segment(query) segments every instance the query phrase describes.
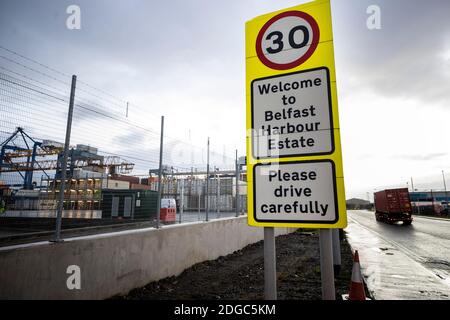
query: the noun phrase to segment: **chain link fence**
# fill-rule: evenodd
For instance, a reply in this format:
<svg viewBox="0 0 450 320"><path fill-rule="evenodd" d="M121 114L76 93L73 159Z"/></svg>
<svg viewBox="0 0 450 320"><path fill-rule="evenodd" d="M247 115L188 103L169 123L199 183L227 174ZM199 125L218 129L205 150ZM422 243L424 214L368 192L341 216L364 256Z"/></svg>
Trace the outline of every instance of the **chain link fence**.
<svg viewBox="0 0 450 320"><path fill-rule="evenodd" d="M58 215L58 204L62 198L62 237L74 235L73 230L77 229L78 233L110 231L118 226L123 227L155 226L159 200L158 186L161 181L161 199L173 199L176 207L176 214L161 222L163 224L205 220L233 216L246 213L246 175L237 161L237 153L214 147L213 139L211 151L206 143L208 135L204 135L204 146L192 141L190 128L171 128L169 118L163 136L162 166L159 168L161 130L159 116L154 115L163 111L136 105L78 79L74 90L73 115L71 120L70 141L67 151L67 165L64 167L65 143L71 88L71 76L11 50L0 46L0 218L0 238L13 239L16 235L41 233L50 238L55 228L55 219ZM182 137L172 136L172 132L189 132Z"/></svg>

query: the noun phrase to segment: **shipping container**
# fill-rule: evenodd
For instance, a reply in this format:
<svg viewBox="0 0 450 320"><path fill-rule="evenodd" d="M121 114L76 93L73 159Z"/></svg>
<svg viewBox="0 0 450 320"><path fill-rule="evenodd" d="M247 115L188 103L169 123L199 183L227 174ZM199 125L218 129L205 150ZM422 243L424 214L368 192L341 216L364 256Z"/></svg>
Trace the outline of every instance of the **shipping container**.
<svg viewBox="0 0 450 320"><path fill-rule="evenodd" d="M64 148L64 144L60 142L58 142L51 140L43 140L41 146L42 147L47 148L45 147L52 148L57 148L62 149Z"/></svg>
<svg viewBox="0 0 450 320"><path fill-rule="evenodd" d="M76 146L76 150L84 152L92 153L93 154L97 154L98 152L98 148L93 147L86 145L81 144L77 144Z"/></svg>
<svg viewBox="0 0 450 320"><path fill-rule="evenodd" d="M142 184L137 184L131 183L130 185L130 189L135 190L153 190L153 188L151 186Z"/></svg>
<svg viewBox="0 0 450 320"><path fill-rule="evenodd" d="M139 177L124 175L115 174L111 176L111 178L112 180L127 181L127 182L135 184L139 184L140 182L140 181Z"/></svg>
<svg viewBox="0 0 450 320"><path fill-rule="evenodd" d="M127 181L109 179L105 179L103 180L102 181L102 189L130 189L130 183Z"/></svg>
<svg viewBox="0 0 450 320"><path fill-rule="evenodd" d="M86 167L83 169L79 168L75 168L71 177L71 178L78 179L95 178L102 179L106 179L108 174L101 172L96 171L92 170L95 168L91 167Z"/></svg>
<svg viewBox="0 0 450 320"><path fill-rule="evenodd" d="M376 220L389 223L393 223L401 221L403 224L407 225L411 224L412 220L412 208L410 200L409 193L407 188L401 188L397 189L388 189L376 192L374 195L375 207L375 214Z"/></svg>
<svg viewBox="0 0 450 320"><path fill-rule="evenodd" d="M146 178L142 178L140 182L141 184L146 185L155 185L158 181L158 177L150 177Z"/></svg>

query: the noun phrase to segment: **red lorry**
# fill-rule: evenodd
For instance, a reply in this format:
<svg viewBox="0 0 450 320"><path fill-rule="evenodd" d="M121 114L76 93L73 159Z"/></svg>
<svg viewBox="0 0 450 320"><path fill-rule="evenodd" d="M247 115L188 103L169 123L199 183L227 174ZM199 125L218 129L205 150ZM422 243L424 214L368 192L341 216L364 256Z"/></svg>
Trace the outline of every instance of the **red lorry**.
<svg viewBox="0 0 450 320"><path fill-rule="evenodd" d="M374 193L375 215L377 221L386 222L390 224L401 221L404 225L408 225L412 223L412 208L410 200L409 193L407 188L401 188L397 189L388 189L380 191Z"/></svg>

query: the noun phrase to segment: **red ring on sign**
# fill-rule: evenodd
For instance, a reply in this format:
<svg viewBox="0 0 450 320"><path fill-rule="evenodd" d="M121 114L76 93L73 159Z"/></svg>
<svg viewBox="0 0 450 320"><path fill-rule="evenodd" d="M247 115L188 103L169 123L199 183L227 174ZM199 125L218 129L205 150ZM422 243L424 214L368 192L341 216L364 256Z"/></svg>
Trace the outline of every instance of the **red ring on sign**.
<svg viewBox="0 0 450 320"><path fill-rule="evenodd" d="M256 50L258 57L263 64L270 68L278 70L285 70L294 68L300 65L306 61L314 52L319 42L320 35L320 31L317 23L312 16L304 12L300 11L287 11L279 14L273 17L268 21L263 26L258 34L256 41ZM275 63L269 60L264 54L262 50L262 38L267 29L275 22L280 19L284 18L289 16L296 16L301 18L307 21L310 25L312 29L313 35L311 44L308 50L301 57L294 61L286 64L281 64Z"/></svg>

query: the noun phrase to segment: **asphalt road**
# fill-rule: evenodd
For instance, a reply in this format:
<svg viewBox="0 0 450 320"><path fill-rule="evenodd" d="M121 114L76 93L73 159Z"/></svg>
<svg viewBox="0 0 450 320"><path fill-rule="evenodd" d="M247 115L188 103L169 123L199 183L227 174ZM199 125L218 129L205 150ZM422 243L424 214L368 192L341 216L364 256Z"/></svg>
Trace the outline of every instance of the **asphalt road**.
<svg viewBox="0 0 450 320"><path fill-rule="evenodd" d="M427 218L414 216L414 220L411 226L405 226L401 224L391 225L375 221L374 212L353 210L348 212L349 224L346 230L348 234L349 241L353 248L359 250L362 271L367 283L368 287L375 299L450 299L450 220Z"/></svg>

